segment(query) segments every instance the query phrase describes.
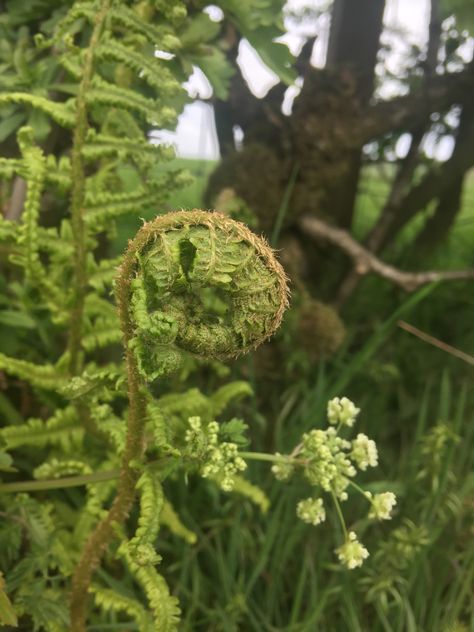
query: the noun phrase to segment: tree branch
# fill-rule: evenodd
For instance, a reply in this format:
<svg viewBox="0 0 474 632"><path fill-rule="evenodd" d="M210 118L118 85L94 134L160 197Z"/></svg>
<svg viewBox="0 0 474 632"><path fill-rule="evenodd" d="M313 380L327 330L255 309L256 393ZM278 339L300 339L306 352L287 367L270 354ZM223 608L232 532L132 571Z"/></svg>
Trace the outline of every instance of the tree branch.
<svg viewBox="0 0 474 632"><path fill-rule="evenodd" d="M301 229L312 238L325 240L335 245L353 259L355 270L358 276L363 276L369 273L375 273L408 292L412 292L421 286L435 281L458 280L474 279L474 269L462 270L442 271L404 272L382 261L358 242L347 232L329 225L314 217L307 215L300 218L298 223Z"/></svg>
<svg viewBox="0 0 474 632"><path fill-rule="evenodd" d="M394 98L388 101L382 101L374 104L358 122L358 135L362 142L366 142L390 132L407 129L413 129L425 122L433 112L446 110L456 103L462 104L473 99L474 73L474 67L471 63L465 70L454 73L432 76L428 75L421 88L407 95Z"/></svg>

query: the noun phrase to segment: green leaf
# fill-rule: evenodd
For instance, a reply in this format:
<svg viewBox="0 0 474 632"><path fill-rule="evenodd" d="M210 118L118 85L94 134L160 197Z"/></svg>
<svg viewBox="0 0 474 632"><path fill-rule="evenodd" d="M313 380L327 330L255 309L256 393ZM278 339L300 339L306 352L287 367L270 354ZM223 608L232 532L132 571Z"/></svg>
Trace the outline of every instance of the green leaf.
<svg viewBox="0 0 474 632"><path fill-rule="evenodd" d="M18 621L12 604L7 595L5 591L5 582L0 571L0 625L10 625L14 627L18 627Z"/></svg>
<svg viewBox="0 0 474 632"><path fill-rule="evenodd" d="M232 66L221 51L213 47L202 47L201 52L190 53L186 55L186 60L199 67L206 76L210 83L217 98L224 100L227 98L230 80L235 71Z"/></svg>
<svg viewBox="0 0 474 632"><path fill-rule="evenodd" d="M11 310L2 310L0 313L0 323L7 326L23 328L28 329L33 329L37 326L35 322L29 315L19 311Z"/></svg>
<svg viewBox="0 0 474 632"><path fill-rule="evenodd" d="M286 44L273 41L273 38L282 35L276 27L262 27L246 33L246 38L265 64L269 68L287 85L292 85L297 77L297 72L291 67L295 60Z"/></svg>
<svg viewBox="0 0 474 632"><path fill-rule="evenodd" d="M186 27L180 34L181 45L183 50L193 48L202 44L202 43L211 41L215 39L219 32L221 27L219 23L212 21L206 13L199 13L191 20L186 23Z"/></svg>
<svg viewBox="0 0 474 632"><path fill-rule="evenodd" d="M16 113L6 118L1 121L0 126L0 142L2 142L15 131L18 129L25 120L25 113L21 112L20 113Z"/></svg>
<svg viewBox="0 0 474 632"><path fill-rule="evenodd" d="M245 434L246 430L248 429L248 425L242 420L237 418L234 418L228 422L221 423L219 433L225 440L233 442L241 446L247 445L249 442Z"/></svg>
<svg viewBox="0 0 474 632"><path fill-rule="evenodd" d="M467 29L472 34L474 34L474 12L472 2L472 0L441 0L441 10L443 18L449 17L451 15L455 16L457 25L462 29Z"/></svg>
<svg viewBox="0 0 474 632"><path fill-rule="evenodd" d="M14 472L17 471L16 468L12 467L11 465L13 461L11 455L5 452L1 451L0 451L0 471L10 472Z"/></svg>

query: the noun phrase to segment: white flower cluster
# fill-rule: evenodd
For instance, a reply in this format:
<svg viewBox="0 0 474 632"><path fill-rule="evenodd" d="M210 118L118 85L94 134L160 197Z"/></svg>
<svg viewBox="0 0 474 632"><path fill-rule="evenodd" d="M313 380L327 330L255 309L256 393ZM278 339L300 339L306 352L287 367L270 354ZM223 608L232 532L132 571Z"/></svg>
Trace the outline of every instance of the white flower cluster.
<svg viewBox="0 0 474 632"><path fill-rule="evenodd" d="M232 491L235 485L235 480L234 478L237 473L245 470L247 465L243 459L238 455L238 448L237 444L229 442L224 442L211 450L208 456L206 464L203 467L201 473L203 477L216 477L222 490L227 492Z"/></svg>
<svg viewBox="0 0 474 632"><path fill-rule="evenodd" d="M369 492L365 492L367 497L371 503L371 509L368 515L369 518L380 520L388 520L392 518L391 513L397 501L394 493L390 492L381 493L374 496Z"/></svg>
<svg viewBox="0 0 474 632"><path fill-rule="evenodd" d="M288 459L286 461L282 460L276 463L272 466L271 470L277 480L281 481L285 481L289 479L293 473L295 468L291 461L291 457L285 457ZM276 451L275 456L277 457L286 458Z"/></svg>
<svg viewBox="0 0 474 632"><path fill-rule="evenodd" d="M369 552L358 540L355 531L350 531L343 545L336 549L336 553L340 562L345 565L349 569L353 569L362 565L365 559L369 557Z"/></svg>
<svg viewBox="0 0 474 632"><path fill-rule="evenodd" d="M350 454L351 458L357 465L358 469L365 471L369 466L374 467L378 465L378 451L375 442L362 433L358 433L356 439L352 441L352 450Z"/></svg>
<svg viewBox="0 0 474 632"><path fill-rule="evenodd" d="M360 409L356 407L352 401L345 397L342 398L336 397L328 402L327 411L328 422L333 425L339 425L351 427L354 425L356 418L360 411Z"/></svg>
<svg viewBox="0 0 474 632"><path fill-rule="evenodd" d="M345 427L352 428L360 411L347 397L337 397L328 402L327 412L329 427L324 430L315 429L303 435L301 444L287 457L287 462L278 454L279 459L271 469L278 480L287 480L296 468L300 468L310 484L332 494L345 532L346 528L338 502L348 499L347 488L351 485L369 501L371 506L368 517L377 520L389 520L397 499L393 493L387 492L374 495L362 489L350 480L357 474L357 470L365 471L369 467L378 466L378 452L375 442L363 433L359 433L351 442L339 436L339 431ZM350 531L346 537L345 541L336 551L339 559L347 568L352 569L362 565L369 554L367 550L358 540L355 531ZM302 521L315 526L326 520L326 513L322 499L310 497L300 501L297 506L296 514Z"/></svg>
<svg viewBox="0 0 474 632"><path fill-rule="evenodd" d="M334 492L340 500L346 500L348 496L345 490L349 484L349 478L356 476L356 470L348 457L347 452L351 447L351 443L338 436L335 428L331 427L325 430L313 430L303 435L303 445L300 455L305 463L304 468L304 473L306 477L313 486L320 486L324 491Z"/></svg>
<svg viewBox="0 0 474 632"><path fill-rule="evenodd" d="M323 501L321 498L316 499L312 497L299 501L296 512L298 517L304 522L316 526L326 520L326 513L324 508Z"/></svg>
<svg viewBox="0 0 474 632"><path fill-rule="evenodd" d="M219 424L214 421L203 427L200 417L195 416L188 419L189 427L186 431L185 438L189 451L193 458L197 458L202 464L201 473L202 477L215 477L223 491L232 491L235 484L234 478L237 473L246 469L247 465L243 459L239 456L237 444L229 442L219 443Z"/></svg>

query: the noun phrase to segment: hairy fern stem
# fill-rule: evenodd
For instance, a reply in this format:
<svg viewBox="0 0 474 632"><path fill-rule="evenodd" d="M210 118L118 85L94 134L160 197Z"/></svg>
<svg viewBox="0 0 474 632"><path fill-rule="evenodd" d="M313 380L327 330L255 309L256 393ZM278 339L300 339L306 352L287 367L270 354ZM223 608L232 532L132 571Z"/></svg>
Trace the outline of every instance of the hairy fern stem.
<svg viewBox="0 0 474 632"><path fill-rule="evenodd" d="M98 524L86 543L72 580L71 610L71 632L85 632L88 591L94 571L98 566L109 542L114 537L114 525L125 523L135 498L135 487L139 477L139 470L133 467L133 461L141 457L144 449L143 434L146 412L146 404L144 396L140 391L140 379L135 356L130 346L134 333L130 312L130 281L134 274L135 256L140 244L140 239L136 239L130 245L121 267L117 283L118 310L123 334L127 371L129 407L126 444L122 459L117 494L108 515Z"/></svg>
<svg viewBox="0 0 474 632"><path fill-rule="evenodd" d="M103 0L102 6L96 17L90 41L85 56L82 79L79 85L76 103L76 118L71 155L72 186L71 193L71 223L73 231L75 286L74 302L72 307L69 331L68 351L70 355L69 362L70 373L74 375L79 372L82 364L80 352L84 306L87 287L87 259L86 226L83 213L85 193L85 182L86 178L82 153L88 129L88 116L86 94L90 89L94 71L94 52L99 43L102 30L111 4L111 0Z"/></svg>

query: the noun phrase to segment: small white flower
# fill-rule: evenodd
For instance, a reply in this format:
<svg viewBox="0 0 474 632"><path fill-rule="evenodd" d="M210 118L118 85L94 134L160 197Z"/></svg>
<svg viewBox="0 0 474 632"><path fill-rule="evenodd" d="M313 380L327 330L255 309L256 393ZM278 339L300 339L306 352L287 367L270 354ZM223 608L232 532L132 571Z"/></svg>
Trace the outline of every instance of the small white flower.
<svg viewBox="0 0 474 632"><path fill-rule="evenodd" d="M352 450L350 455L353 460L361 470L366 470L368 466L375 467L378 463L378 453L376 445L374 441L370 439L364 433L359 433L354 441L352 441Z"/></svg>
<svg viewBox="0 0 474 632"><path fill-rule="evenodd" d="M282 461L274 464L271 468L271 470L277 480L281 481L285 481L289 479L293 473L294 467L288 457L288 462ZM279 457L283 456L277 452L275 456Z"/></svg>
<svg viewBox="0 0 474 632"><path fill-rule="evenodd" d="M342 398L336 397L328 402L327 415L329 423L333 425L341 424L350 427L354 425L356 418L360 411L351 400L345 397Z"/></svg>
<svg viewBox="0 0 474 632"><path fill-rule="evenodd" d="M362 565L365 559L369 556L369 552L367 550L357 539L356 532L350 531L344 544L342 545L335 551L338 557L339 561L351 570Z"/></svg>
<svg viewBox="0 0 474 632"><path fill-rule="evenodd" d="M393 508L396 504L396 496L391 492L386 492L384 493L376 494L371 500L372 505L368 517L377 519L378 520L388 520L392 518L391 513Z"/></svg>
<svg viewBox="0 0 474 632"><path fill-rule="evenodd" d="M296 512L298 517L304 522L315 526L323 522L326 518L326 513L323 504L323 500L320 498L316 499L311 497L300 501L297 505L297 509Z"/></svg>

